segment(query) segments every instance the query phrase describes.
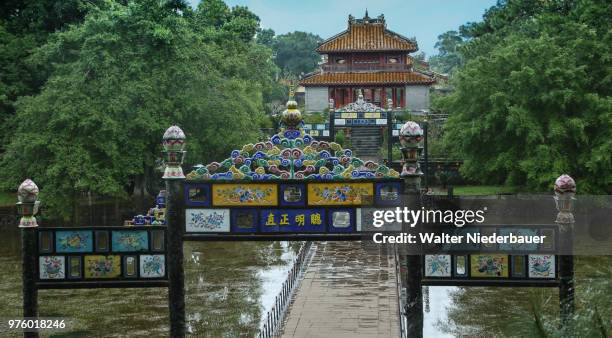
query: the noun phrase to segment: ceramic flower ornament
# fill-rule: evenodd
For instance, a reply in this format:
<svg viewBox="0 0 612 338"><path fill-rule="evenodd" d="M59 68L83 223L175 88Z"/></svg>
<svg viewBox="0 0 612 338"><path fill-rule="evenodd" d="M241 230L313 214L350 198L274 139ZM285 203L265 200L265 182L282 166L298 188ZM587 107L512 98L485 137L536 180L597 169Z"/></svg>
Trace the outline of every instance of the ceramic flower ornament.
<svg viewBox="0 0 612 338"><path fill-rule="evenodd" d="M166 166L163 178L168 179L181 179L185 178L181 166L183 162L186 135L179 126L173 125L166 130L164 134L162 143L165 154L165 162Z"/></svg>
<svg viewBox="0 0 612 338"><path fill-rule="evenodd" d="M35 216L38 211L40 202L38 200L39 189L35 183L31 179L27 179L18 187L18 197L17 210L21 217L19 224L19 228L33 228L38 226Z"/></svg>
<svg viewBox="0 0 612 338"><path fill-rule="evenodd" d="M27 179L22 182L18 189L18 201L24 203L32 203L36 201L39 193L39 189L35 183L31 179Z"/></svg>
<svg viewBox="0 0 612 338"><path fill-rule="evenodd" d="M572 213L574 198L576 191L576 184L573 178L566 174L563 174L556 179L554 186L554 190L555 194L554 199L559 212L557 216L556 223L563 225L562 230L567 230L566 224L574 224L574 217Z"/></svg>
<svg viewBox="0 0 612 338"><path fill-rule="evenodd" d="M554 186L554 191L559 193L576 192L576 184L573 178L566 174L563 174L556 179Z"/></svg>
<svg viewBox="0 0 612 338"><path fill-rule="evenodd" d="M166 130L163 136L163 146L166 151L181 151L184 149L186 136L180 127L173 125Z"/></svg>
<svg viewBox="0 0 612 338"><path fill-rule="evenodd" d="M418 143L422 140L423 136L423 131L420 126L420 125L413 121L409 121L404 124L400 130L399 138L401 145L405 147L409 145L413 145Z"/></svg>

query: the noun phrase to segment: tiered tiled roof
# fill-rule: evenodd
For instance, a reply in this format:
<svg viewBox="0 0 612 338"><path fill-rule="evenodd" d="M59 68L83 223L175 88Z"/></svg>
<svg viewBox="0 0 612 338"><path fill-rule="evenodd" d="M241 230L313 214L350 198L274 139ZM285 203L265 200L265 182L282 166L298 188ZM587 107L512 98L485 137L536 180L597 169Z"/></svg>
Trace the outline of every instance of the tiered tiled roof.
<svg viewBox="0 0 612 338"><path fill-rule="evenodd" d="M366 13L366 17L362 19L355 19L349 15L349 26L347 30L322 42L317 49L318 53L341 52L376 51L399 51L408 53L417 51L418 47L416 42L401 35L387 29L385 21L382 15L374 19L368 18Z"/></svg>
<svg viewBox="0 0 612 338"><path fill-rule="evenodd" d="M314 85L341 85L364 84L432 84L436 81L431 77L415 72L378 72L370 73L360 72L358 73L320 73L312 75L300 81L300 84L305 86Z"/></svg>

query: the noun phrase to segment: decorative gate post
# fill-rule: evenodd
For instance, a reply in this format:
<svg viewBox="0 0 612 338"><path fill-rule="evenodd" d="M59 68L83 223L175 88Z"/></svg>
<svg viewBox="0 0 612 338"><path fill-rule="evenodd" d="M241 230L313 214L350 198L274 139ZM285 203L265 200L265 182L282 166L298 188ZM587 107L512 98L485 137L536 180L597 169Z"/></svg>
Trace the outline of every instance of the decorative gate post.
<svg viewBox="0 0 612 338"><path fill-rule="evenodd" d="M185 337L185 298L183 256L183 234L185 221L183 185L185 178L181 166L185 152L185 133L177 126L170 126L163 135L163 144L166 166L163 177L166 184L166 218L168 230L167 247L168 263L169 295L170 331L170 337Z"/></svg>
<svg viewBox="0 0 612 338"><path fill-rule="evenodd" d="M567 252L559 256L559 272L560 278L559 293L561 322L566 329L574 312L575 305L574 296L574 273L573 250L573 229L575 220L572 213L574 198L576 191L576 185L574 180L568 175L564 174L557 178L554 185L555 201L558 212L556 222L559 226L560 237L561 241L561 249Z"/></svg>
<svg viewBox="0 0 612 338"><path fill-rule="evenodd" d="M38 295L36 283L36 270L38 265L36 251L36 243L37 229L38 225L35 216L38 210L39 201L37 201L39 190L36 184L31 179L27 179L18 187L18 203L16 204L19 216L21 216L19 226L21 228L22 254L22 273L23 295L23 318L36 318L38 315ZM38 332L24 332L24 337L39 337Z"/></svg>
<svg viewBox="0 0 612 338"><path fill-rule="evenodd" d="M420 143L423 137L423 132L419 125L412 121L408 121L401 128L399 137L403 159L402 160L402 171L400 175L404 180L404 194L413 196L408 201L413 205L409 206L417 210L420 206L420 181L422 173L419 167L418 159L422 150ZM422 261L420 255L407 255L406 260L407 270L407 296L405 313L407 318L407 337L414 338L412 337L421 338L423 335L423 306L422 283Z"/></svg>

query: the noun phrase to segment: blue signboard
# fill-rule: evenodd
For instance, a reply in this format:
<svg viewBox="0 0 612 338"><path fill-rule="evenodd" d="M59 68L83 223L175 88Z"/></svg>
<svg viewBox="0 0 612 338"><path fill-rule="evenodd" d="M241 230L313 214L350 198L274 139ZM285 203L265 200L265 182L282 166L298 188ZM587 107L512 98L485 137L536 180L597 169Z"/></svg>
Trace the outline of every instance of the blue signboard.
<svg viewBox="0 0 612 338"><path fill-rule="evenodd" d="M326 224L325 210L320 208L314 209L263 209L260 213L260 223L262 232L297 232L301 233L308 232L325 232Z"/></svg>

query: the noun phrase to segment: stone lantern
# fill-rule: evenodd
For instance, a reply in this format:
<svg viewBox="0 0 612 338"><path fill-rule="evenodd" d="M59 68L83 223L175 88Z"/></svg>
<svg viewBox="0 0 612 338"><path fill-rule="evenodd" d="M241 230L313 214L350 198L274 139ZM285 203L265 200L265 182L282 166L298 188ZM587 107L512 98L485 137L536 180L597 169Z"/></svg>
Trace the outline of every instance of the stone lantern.
<svg viewBox="0 0 612 338"><path fill-rule="evenodd" d="M185 151L184 152L185 144L185 135L181 128L175 125L174 125L167 129L163 136L163 144L165 159L165 170L162 178L167 179L185 179L181 166L183 162Z"/></svg>
<svg viewBox="0 0 612 338"><path fill-rule="evenodd" d="M554 186L555 197L554 198L557 210L559 211L556 219L556 223L561 224L569 224L574 223L573 208L573 204L575 200L576 188L576 184L573 178L566 174L563 174L556 179Z"/></svg>
<svg viewBox="0 0 612 338"><path fill-rule="evenodd" d="M18 198L17 209L18 213L21 217L19 225L20 228L27 228L38 227L35 215L38 211L39 203L38 199L39 189L35 183L31 179L27 179L18 187Z"/></svg>

